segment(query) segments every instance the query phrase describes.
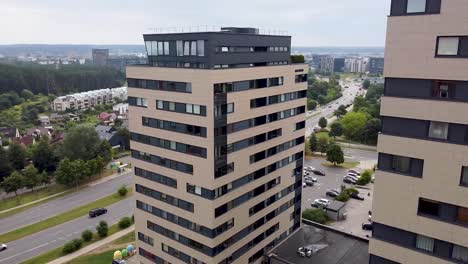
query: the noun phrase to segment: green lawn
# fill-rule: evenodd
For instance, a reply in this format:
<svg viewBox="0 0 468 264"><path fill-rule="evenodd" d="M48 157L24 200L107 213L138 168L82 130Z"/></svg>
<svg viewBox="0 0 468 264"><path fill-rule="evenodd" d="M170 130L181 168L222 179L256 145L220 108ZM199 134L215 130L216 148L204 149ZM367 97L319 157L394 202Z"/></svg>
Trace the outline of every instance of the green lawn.
<svg viewBox="0 0 468 264"><path fill-rule="evenodd" d="M32 258L23 262L20 263L23 264L45 264L50 262L65 255L62 252L62 247L59 247ZM88 246L89 245L97 241L101 240L101 239L95 232L91 241L87 242L83 242L82 247ZM120 231L118 224L113 224L115 225L110 226L108 236L109 236L119 231ZM99 262L102 263L109 263L109 259L108 257L106 262ZM94 262L79 262L82 263L96 263ZM128 234L123 237L129 236L129 234ZM133 233L134 235L134 232L130 232Z"/></svg>
<svg viewBox="0 0 468 264"><path fill-rule="evenodd" d="M123 249L122 245L130 244L134 243L135 239L135 232L131 232L121 237L114 241L110 244L105 246L105 248L110 248L98 253L91 252L85 255L79 257L65 264L108 264L113 258L113 253L117 250Z"/></svg>
<svg viewBox="0 0 468 264"><path fill-rule="evenodd" d="M1 201L0 206L0 211L6 210L12 208L25 204L56 194L67 190L67 187L60 185L53 185L46 187L37 191L21 194L15 197L8 198Z"/></svg>
<svg viewBox="0 0 468 264"><path fill-rule="evenodd" d="M83 183L83 185L77 188L69 189L71 188L61 185L57 184L46 187L37 191L25 193L20 195L3 200L0 203L0 211L6 210L12 208L54 195L59 193L64 192L64 193L41 201L36 203L19 208L6 212L0 214L0 219L13 215L26 210L35 206L48 202L52 200L77 191L85 187L87 183L100 179L107 177L115 173L115 171L111 169L105 169L100 175L96 175L91 178Z"/></svg>
<svg viewBox="0 0 468 264"><path fill-rule="evenodd" d="M105 207L115 203L131 196L132 190L130 187L128 194L124 197L122 197L117 194L113 194L90 203L52 217L30 225L0 235L0 240L4 243L10 242L18 239L41 231L66 222L77 218L87 214L91 209L101 207Z"/></svg>
<svg viewBox="0 0 468 264"><path fill-rule="evenodd" d="M333 167L337 167L345 169L350 169L355 167L361 163L359 162L351 162L345 161L344 163L334 166L332 163L328 162L321 163L322 166Z"/></svg>

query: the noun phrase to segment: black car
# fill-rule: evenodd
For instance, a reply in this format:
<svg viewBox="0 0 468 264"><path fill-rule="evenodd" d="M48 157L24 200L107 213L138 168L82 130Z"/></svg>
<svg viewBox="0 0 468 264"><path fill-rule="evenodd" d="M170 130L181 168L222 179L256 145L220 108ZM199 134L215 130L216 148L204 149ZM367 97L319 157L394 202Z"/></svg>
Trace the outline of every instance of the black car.
<svg viewBox="0 0 468 264"><path fill-rule="evenodd" d="M324 171L316 169L312 170L312 171L315 175L324 176L326 175Z"/></svg>
<svg viewBox="0 0 468 264"><path fill-rule="evenodd" d="M343 181L345 183L352 184L356 184L356 181L353 180L349 178L344 178Z"/></svg>
<svg viewBox="0 0 468 264"><path fill-rule="evenodd" d="M339 193L333 190L328 190L327 192L326 190L326 195L331 197L335 197L339 195Z"/></svg>
<svg viewBox="0 0 468 264"><path fill-rule="evenodd" d="M96 217L103 214L107 213L107 209L105 208L95 208L97 209L93 209L89 212L89 216L92 217Z"/></svg>
<svg viewBox="0 0 468 264"><path fill-rule="evenodd" d="M305 179L304 181L306 184L306 185L310 186L314 186L314 182L313 181L309 179Z"/></svg>
<svg viewBox="0 0 468 264"><path fill-rule="evenodd" d="M352 192L350 195L351 198L359 200L364 200L364 196L362 194L358 193Z"/></svg>
<svg viewBox="0 0 468 264"><path fill-rule="evenodd" d="M373 230L373 224L372 222L370 223L363 223L362 225L362 229L365 230Z"/></svg>

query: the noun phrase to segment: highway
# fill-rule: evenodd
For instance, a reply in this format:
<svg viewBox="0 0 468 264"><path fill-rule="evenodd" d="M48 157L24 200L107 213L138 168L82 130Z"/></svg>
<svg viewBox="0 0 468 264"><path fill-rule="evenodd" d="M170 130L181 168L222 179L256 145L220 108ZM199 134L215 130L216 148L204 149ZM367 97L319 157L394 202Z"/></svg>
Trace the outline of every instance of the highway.
<svg viewBox="0 0 468 264"><path fill-rule="evenodd" d="M84 189L52 200L43 204L31 208L24 211L2 219L0 221L0 234L8 232L34 223L51 217L58 214L68 211L72 209L89 203L116 192L118 188L124 185L130 185L131 181L132 173L130 172L116 178Z"/></svg>
<svg viewBox="0 0 468 264"><path fill-rule="evenodd" d="M87 215L65 223L8 243L8 249L4 251L0 252L0 263L10 264L11 263L19 263L33 257L61 246L65 243L75 238L80 238L82 231L89 229L95 232L95 228L101 220L107 221L109 226L118 222L123 216L132 216L135 203L133 197L131 197L107 207L108 213L95 218L89 218Z"/></svg>
<svg viewBox="0 0 468 264"><path fill-rule="evenodd" d="M307 128L306 132L306 136L308 136L313 132L313 128L318 125L318 122L321 117L325 117L328 118L332 116L335 110L337 110L340 105L347 105L352 104L356 95L364 92L359 90L361 86L360 82L357 83L353 81L352 82L348 81L344 81L340 80L340 83L343 88L343 96L323 106L317 107L317 109L313 111L307 111L306 129ZM348 89L343 87L348 86Z"/></svg>

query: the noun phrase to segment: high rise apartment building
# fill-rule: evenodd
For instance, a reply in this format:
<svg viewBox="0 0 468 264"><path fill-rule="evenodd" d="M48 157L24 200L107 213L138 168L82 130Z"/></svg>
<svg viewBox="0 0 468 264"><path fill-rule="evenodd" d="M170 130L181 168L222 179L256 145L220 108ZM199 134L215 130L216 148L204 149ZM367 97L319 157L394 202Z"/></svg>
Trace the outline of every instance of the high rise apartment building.
<svg viewBox="0 0 468 264"><path fill-rule="evenodd" d="M173 33L144 35L149 65L127 67L131 144L136 199L135 222L141 263L205 263L209 264L240 263L259 263L266 252L300 227L302 174L305 126L305 107L308 69L306 64L290 64L291 37L258 34L258 30L250 28L224 28L218 32Z"/></svg>
<svg viewBox="0 0 468 264"><path fill-rule="evenodd" d="M468 14L468 0L393 0L388 21L385 60L385 91L381 101L382 131L378 143L379 159L374 192L373 211L374 230L370 244L371 264L401 263L406 264L430 264L468 263Z"/></svg>
<svg viewBox="0 0 468 264"><path fill-rule="evenodd" d="M93 64L96 65L103 66L107 64L107 61L109 57L109 50L107 49L92 49L92 56Z"/></svg>

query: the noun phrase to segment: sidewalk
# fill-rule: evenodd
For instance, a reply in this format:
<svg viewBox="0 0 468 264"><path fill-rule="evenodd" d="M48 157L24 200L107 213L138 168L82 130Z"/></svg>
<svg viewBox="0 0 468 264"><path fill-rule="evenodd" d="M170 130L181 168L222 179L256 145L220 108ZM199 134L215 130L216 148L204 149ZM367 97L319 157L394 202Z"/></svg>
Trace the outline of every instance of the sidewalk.
<svg viewBox="0 0 468 264"><path fill-rule="evenodd" d="M135 230L135 226L134 225L129 228L127 228L116 233L110 236L91 244L77 251L65 256L59 258L55 260L48 263L49 264L61 264L66 263L72 260L73 259L88 253L98 248L110 243L115 240L129 233L130 232Z"/></svg>
<svg viewBox="0 0 468 264"><path fill-rule="evenodd" d="M89 187L97 185L114 179L123 175L126 175L127 173L131 173L132 169L123 169L125 170L120 173L116 173L106 177L100 179L89 183L80 187ZM51 198L61 195L68 192L73 192L74 189L70 189L65 191L48 196L35 201L20 205L20 206L15 207L7 209L3 211L0 211L0 214L3 213L18 209L27 206L32 205Z"/></svg>

